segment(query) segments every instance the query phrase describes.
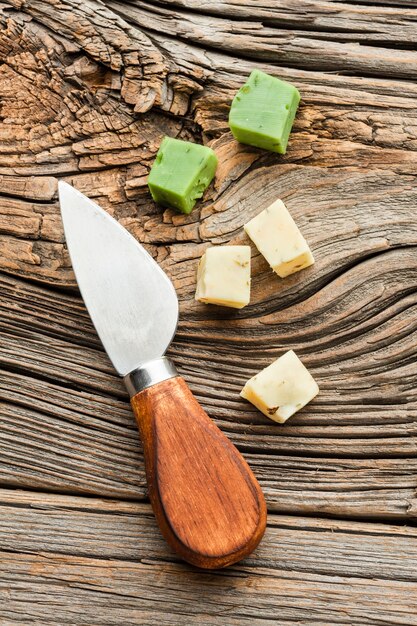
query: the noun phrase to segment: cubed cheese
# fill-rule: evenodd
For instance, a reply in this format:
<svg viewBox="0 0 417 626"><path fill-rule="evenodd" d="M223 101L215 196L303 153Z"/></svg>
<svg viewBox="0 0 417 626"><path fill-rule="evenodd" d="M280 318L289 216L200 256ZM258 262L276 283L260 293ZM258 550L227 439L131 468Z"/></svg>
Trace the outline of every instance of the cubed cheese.
<svg viewBox="0 0 417 626"><path fill-rule="evenodd" d="M197 199L201 197L213 178L217 167L217 158L214 152L209 147L168 137L164 137L148 178L148 185L153 199L161 205L171 207L186 214L190 213L195 204Z"/></svg>
<svg viewBox="0 0 417 626"><path fill-rule="evenodd" d="M249 401L268 417L277 422L282 423L313 399L318 394L319 389L317 384L306 368L294 352L290 350L249 380L245 385L240 395Z"/></svg>
<svg viewBox="0 0 417 626"><path fill-rule="evenodd" d="M239 142L284 154L286 150L289 136L300 99L300 95L297 89L291 84L258 70L253 70L247 81L237 93L232 103L229 115L229 125L234 136Z"/></svg>
<svg viewBox="0 0 417 626"><path fill-rule="evenodd" d="M250 263L251 255L249 246L216 246L207 249L199 263L197 277L197 286L195 299L202 302L237 308L241 308L248 304L250 299Z"/></svg>
<svg viewBox="0 0 417 626"><path fill-rule="evenodd" d="M314 264L314 259L309 247L283 202L278 200L244 225L244 229L274 271L282 278Z"/></svg>

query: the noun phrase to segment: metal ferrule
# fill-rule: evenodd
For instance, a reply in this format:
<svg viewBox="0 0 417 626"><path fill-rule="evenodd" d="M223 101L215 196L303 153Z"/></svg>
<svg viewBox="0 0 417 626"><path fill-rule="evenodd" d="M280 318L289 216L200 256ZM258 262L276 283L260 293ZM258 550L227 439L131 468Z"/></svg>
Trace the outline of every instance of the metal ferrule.
<svg viewBox="0 0 417 626"><path fill-rule="evenodd" d="M123 379L127 390L131 397L147 388L171 378L175 377L179 375L173 362L165 356L148 362L142 365L128 374Z"/></svg>

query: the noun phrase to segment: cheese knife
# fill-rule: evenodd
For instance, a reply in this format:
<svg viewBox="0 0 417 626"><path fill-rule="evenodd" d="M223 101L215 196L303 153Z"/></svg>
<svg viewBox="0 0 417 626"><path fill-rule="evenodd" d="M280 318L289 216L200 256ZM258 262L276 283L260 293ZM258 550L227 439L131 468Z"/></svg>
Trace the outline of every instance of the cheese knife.
<svg viewBox="0 0 417 626"><path fill-rule="evenodd" d="M179 309L177 296L173 285L168 277L139 242L101 207L66 182L60 181L58 186L60 205L67 246L80 291L99 337L118 374L123 377L142 439L149 496L159 527L168 544L185 560L201 568L218 568L234 563L251 553L263 536L266 523L266 505L261 489L249 466L235 447L206 414L169 358L164 355L176 331Z"/></svg>

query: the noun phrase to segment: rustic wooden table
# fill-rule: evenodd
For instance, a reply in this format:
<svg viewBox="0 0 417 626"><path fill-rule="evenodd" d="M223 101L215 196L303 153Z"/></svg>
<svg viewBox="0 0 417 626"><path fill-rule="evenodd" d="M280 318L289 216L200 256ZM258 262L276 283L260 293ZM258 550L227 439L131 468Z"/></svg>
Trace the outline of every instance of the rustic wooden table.
<svg viewBox="0 0 417 626"><path fill-rule="evenodd" d="M3 0L1 4L0 149L1 306L0 535L0 626L40 625L283 626L296 623L323 625L417 624L417 367L416 363L417 209L417 2L409 0L344 3L315 0L103 0ZM180 298L181 322L170 352L203 406L245 455L262 484L270 509L265 540L251 557L228 570L205 574L179 561L161 539L147 500L141 447L124 388L107 359L77 291L63 237L56 191L58 178L69 181L107 209L146 246L174 281ZM273 276L254 249L252 303L242 311L230 312L194 302L196 263L208 244L247 243L241 225L278 197L285 200L315 252L316 266L282 281ZM286 157L236 144L227 128L227 112L233 95L251 69L258 67L292 82L301 90L302 100ZM146 175L164 133L209 144L216 150L220 162L215 183L188 218L154 206L147 191ZM284 426L273 424L237 395L245 380L290 347L299 353L320 384L320 396Z"/></svg>

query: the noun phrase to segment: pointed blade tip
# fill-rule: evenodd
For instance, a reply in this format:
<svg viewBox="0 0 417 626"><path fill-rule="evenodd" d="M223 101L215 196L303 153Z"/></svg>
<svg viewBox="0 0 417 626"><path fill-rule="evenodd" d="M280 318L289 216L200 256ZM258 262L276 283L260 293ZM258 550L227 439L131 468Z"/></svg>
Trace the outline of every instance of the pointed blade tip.
<svg viewBox="0 0 417 626"><path fill-rule="evenodd" d="M61 196L67 193L71 190L71 191L75 191L75 188L65 181L59 179L58 184L58 194L61 199Z"/></svg>
<svg viewBox="0 0 417 626"><path fill-rule="evenodd" d="M68 183L62 180L58 180L58 196L61 214L63 216L64 211L67 207L70 196L76 197L77 193L81 193Z"/></svg>

